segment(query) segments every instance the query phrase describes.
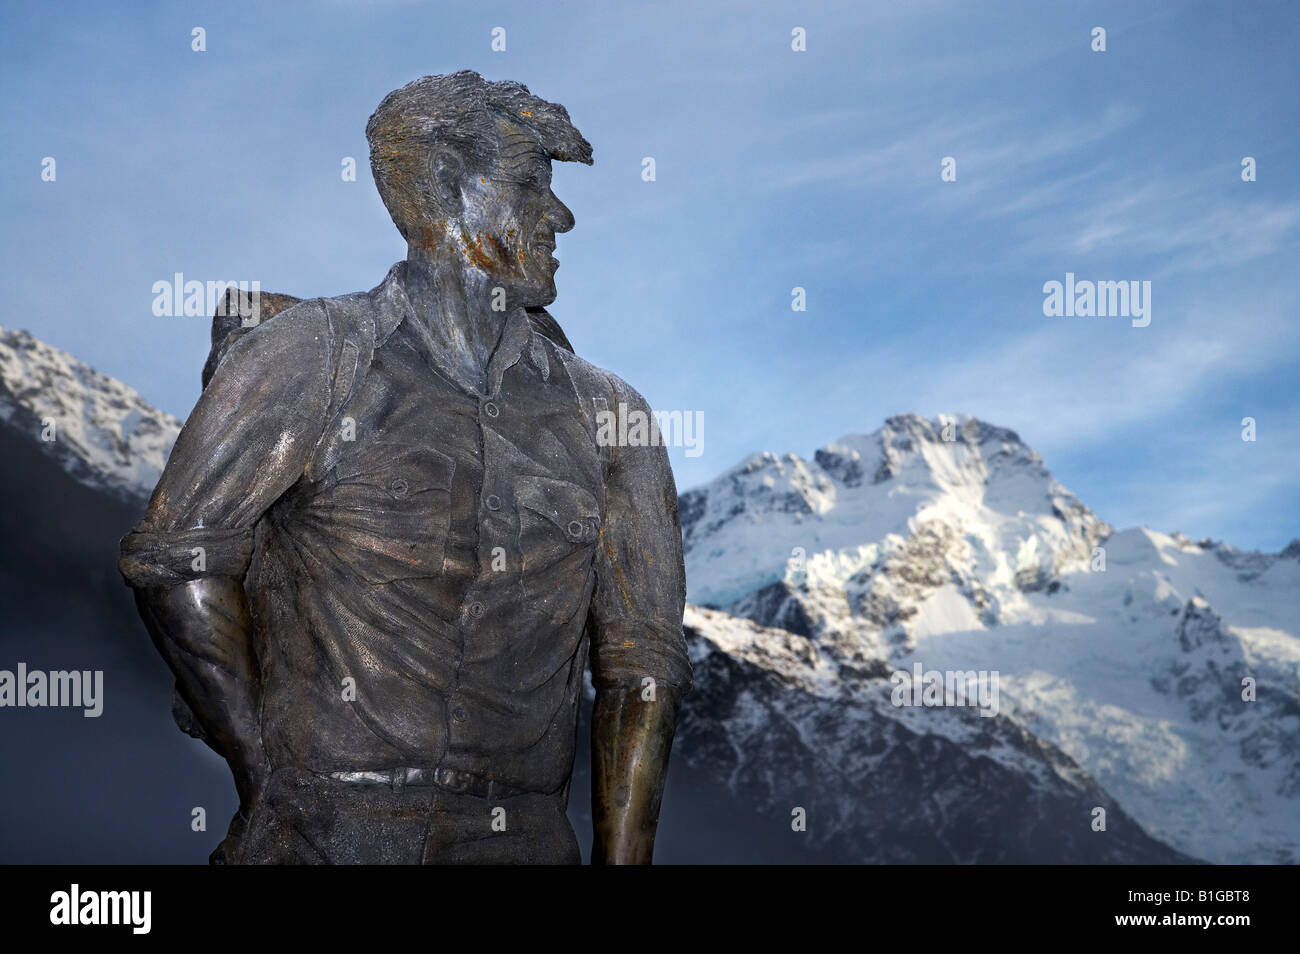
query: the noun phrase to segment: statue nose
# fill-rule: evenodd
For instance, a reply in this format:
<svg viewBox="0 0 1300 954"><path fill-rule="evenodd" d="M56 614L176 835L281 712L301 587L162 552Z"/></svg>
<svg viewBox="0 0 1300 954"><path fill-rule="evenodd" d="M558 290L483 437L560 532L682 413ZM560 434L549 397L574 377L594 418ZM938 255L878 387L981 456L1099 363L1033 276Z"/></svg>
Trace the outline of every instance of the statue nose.
<svg viewBox="0 0 1300 954"><path fill-rule="evenodd" d="M553 224L555 232L560 233L566 232L574 228L575 220L573 214L565 205L557 200L547 216L548 220Z"/></svg>

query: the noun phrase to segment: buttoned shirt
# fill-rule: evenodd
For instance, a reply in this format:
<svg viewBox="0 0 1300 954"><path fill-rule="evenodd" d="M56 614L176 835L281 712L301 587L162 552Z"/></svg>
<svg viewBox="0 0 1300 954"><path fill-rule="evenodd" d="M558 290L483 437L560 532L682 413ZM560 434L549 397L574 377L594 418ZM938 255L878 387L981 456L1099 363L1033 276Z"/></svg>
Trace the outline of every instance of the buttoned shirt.
<svg viewBox="0 0 1300 954"><path fill-rule="evenodd" d="M242 578L253 618L253 652L261 669L261 738L271 762L323 772L421 766L472 772L527 791L552 792L566 784L572 767L578 705L587 653L597 686L689 688L691 678L682 631L685 586L675 484L663 446L601 446L595 413L619 406L651 413L637 391L535 331L523 309L509 312L487 369L485 393L458 384L404 294L405 263L399 263L371 293L300 302L248 332L222 358L177 441L141 524L123 543L122 573L136 587L169 586L210 575Z"/></svg>

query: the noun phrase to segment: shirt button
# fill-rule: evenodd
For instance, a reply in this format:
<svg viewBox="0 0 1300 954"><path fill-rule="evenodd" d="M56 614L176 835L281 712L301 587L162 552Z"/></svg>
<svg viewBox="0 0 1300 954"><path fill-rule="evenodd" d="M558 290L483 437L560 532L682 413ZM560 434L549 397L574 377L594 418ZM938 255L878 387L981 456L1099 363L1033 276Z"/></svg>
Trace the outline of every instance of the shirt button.
<svg viewBox="0 0 1300 954"><path fill-rule="evenodd" d="M500 509L502 505L502 501L497 495L493 494L488 496L486 499L487 508L493 511L496 511Z"/></svg>
<svg viewBox="0 0 1300 954"><path fill-rule="evenodd" d="M408 484L403 478L397 477L391 480L389 487L394 496L400 497L406 495L408 488Z"/></svg>
<svg viewBox="0 0 1300 954"><path fill-rule="evenodd" d="M467 718L468 714L465 708L461 706L456 706L452 712L453 719L458 722L464 722Z"/></svg>
<svg viewBox="0 0 1300 954"><path fill-rule="evenodd" d="M570 522L567 527L567 531L570 539L576 542L582 540L585 532L585 525L579 521L575 520Z"/></svg>
<svg viewBox="0 0 1300 954"><path fill-rule="evenodd" d="M469 614L472 618L477 619L481 618L484 615L485 609L482 603L478 602L474 602L468 607Z"/></svg>
<svg viewBox="0 0 1300 954"><path fill-rule="evenodd" d="M484 413L490 418L496 418L499 414L499 407L494 403L488 400L483 407Z"/></svg>

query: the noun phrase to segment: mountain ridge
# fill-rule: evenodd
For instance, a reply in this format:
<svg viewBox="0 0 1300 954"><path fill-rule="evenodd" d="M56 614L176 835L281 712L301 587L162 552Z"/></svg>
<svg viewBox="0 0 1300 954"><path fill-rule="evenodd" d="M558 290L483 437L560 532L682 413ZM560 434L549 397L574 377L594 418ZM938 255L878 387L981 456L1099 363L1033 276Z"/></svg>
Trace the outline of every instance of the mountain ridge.
<svg viewBox="0 0 1300 954"><path fill-rule="evenodd" d="M690 598L685 625L698 682L684 710L674 762L679 785L733 801L734 813L764 827L733 836L808 860L969 862L1094 860L1098 863L1267 860L1293 864L1300 853L1300 616L1285 597L1300 585L1300 540L1274 555L1138 528L1115 530L1054 478L1040 456L1013 431L964 415L900 414L870 433L845 435L804 458L759 452L679 497ZM26 333L0 329L0 420L81 484L139 509L159 475L182 422L153 408L135 391ZM991 718L963 707L901 708L890 700L891 678L917 664L927 668L1001 673L1001 710ZM809 811L806 832L789 827L795 807ZM1106 831L1091 827L1096 808L1106 809ZM48 421L55 422L56 440L40 439ZM1243 700L1246 679L1254 680L1255 697Z"/></svg>
<svg viewBox="0 0 1300 954"><path fill-rule="evenodd" d="M859 690L914 665L961 672L998 671L1006 716L1069 757L1154 835L1187 855L1225 863L1262 859L1293 864L1300 855L1300 613L1289 596L1300 587L1300 544L1271 555L1139 528L1115 530L1054 478L1040 457L1012 431L963 415L897 415L872 434L844 436L804 460L796 455L756 454L681 498L690 600L710 612L714 630L742 622L781 630L806 641L807 651Z"/></svg>
<svg viewBox="0 0 1300 954"><path fill-rule="evenodd" d="M123 501L150 496L182 424L180 420L151 406L136 390L96 370L66 352L45 343L26 331L0 328L0 419L19 431L27 433L71 475L86 486L107 491Z"/></svg>

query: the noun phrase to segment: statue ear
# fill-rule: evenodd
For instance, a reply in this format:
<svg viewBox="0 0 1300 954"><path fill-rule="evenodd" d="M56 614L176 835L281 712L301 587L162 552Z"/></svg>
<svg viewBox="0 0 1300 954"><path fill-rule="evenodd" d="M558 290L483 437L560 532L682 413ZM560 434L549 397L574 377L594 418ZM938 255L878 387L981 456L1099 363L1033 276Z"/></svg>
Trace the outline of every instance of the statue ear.
<svg viewBox="0 0 1300 954"><path fill-rule="evenodd" d="M465 168L463 160L456 151L446 148L438 148L431 154L429 173L435 198L444 213L458 216L463 210L463 201L461 189Z"/></svg>

